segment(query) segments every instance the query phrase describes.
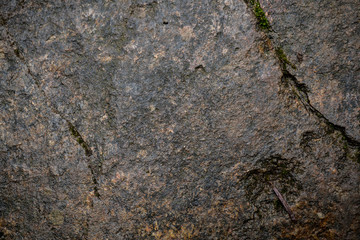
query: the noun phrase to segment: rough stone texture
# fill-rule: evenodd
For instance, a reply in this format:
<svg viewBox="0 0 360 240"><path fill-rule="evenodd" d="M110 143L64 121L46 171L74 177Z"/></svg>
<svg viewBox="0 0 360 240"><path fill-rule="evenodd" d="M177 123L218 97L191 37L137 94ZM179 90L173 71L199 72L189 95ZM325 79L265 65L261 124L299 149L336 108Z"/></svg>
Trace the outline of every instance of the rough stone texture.
<svg viewBox="0 0 360 240"><path fill-rule="evenodd" d="M359 51L360 47L359 35L360 31L359 17L360 5L358 1L328 1L324 0L316 1L309 0L301 1L294 1L278 0L266 1L260 0L262 5L268 14L269 20L275 33L271 35L285 51L289 59L298 68L293 71L299 81L305 83L309 90L309 97L312 105L322 113L332 122L346 128L346 132L356 140L360 141L360 71L359 67L360 57Z"/></svg>
<svg viewBox="0 0 360 240"><path fill-rule="evenodd" d="M360 234L360 142L359 105L358 6L357 1L337 1L333 3L305 1L260 1L273 29L261 29L253 12L253 1L151 1L147 0L127 1L1 1L0 82L1 100L0 239L356 239ZM276 186L288 202L298 221L292 222L268 183ZM291 69L279 55L279 48L298 69Z"/></svg>

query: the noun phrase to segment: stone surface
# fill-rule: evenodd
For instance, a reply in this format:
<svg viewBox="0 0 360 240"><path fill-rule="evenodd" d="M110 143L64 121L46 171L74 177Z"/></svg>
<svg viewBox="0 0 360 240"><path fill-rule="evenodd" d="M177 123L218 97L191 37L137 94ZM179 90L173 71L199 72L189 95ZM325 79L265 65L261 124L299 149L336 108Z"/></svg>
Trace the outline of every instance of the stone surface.
<svg viewBox="0 0 360 240"><path fill-rule="evenodd" d="M360 150L358 46L358 1L339 1L328 5L324 0L318 5L309 1L259 1L271 25L271 30L261 28L253 10L255 1L146 1L14 1L1 2L0 50L1 90L0 239L355 239L360 234L359 193ZM291 221L270 185L277 187L290 206L297 221Z"/></svg>
<svg viewBox="0 0 360 240"><path fill-rule="evenodd" d="M273 36L286 53L289 59L297 68L294 72L299 80L309 88L309 97L313 106L322 113L332 122L346 128L346 132L356 140L360 141L360 72L358 63L360 59L359 50L360 46L359 39L360 26L359 21L360 6L357 1L313 1L309 0L301 1L287 1L283 0L265 1L261 0L261 4L266 10L274 32Z"/></svg>

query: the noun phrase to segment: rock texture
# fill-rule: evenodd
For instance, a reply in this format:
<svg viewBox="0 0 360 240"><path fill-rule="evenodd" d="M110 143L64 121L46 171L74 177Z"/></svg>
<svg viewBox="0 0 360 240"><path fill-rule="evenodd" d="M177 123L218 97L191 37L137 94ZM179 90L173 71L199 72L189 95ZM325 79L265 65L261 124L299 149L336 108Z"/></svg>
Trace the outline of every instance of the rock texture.
<svg viewBox="0 0 360 240"><path fill-rule="evenodd" d="M356 239L360 234L360 141L359 23L359 3L354 0L330 2L326 1L235 0L167 1L162 0L82 1L5 0L0 3L0 95L1 103L0 188L0 239ZM296 219L292 221L271 187L276 187L288 203Z"/></svg>

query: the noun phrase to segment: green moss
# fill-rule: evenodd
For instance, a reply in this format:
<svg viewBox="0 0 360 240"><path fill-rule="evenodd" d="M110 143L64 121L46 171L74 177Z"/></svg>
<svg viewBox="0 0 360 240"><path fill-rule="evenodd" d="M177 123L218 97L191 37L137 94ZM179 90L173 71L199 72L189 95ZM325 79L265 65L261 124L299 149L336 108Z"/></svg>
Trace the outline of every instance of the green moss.
<svg viewBox="0 0 360 240"><path fill-rule="evenodd" d="M256 17L258 21L258 25L259 25L261 29L268 30L271 28L270 24L267 18L266 17L265 13L261 7L259 2L257 1L255 2L254 3L254 8L253 10Z"/></svg>
<svg viewBox="0 0 360 240"><path fill-rule="evenodd" d="M265 13L261 7L259 1L257 0L249 0L251 1L247 1L249 5L254 9L252 9L254 13L254 14L257 19L259 27L264 30L270 30L271 28L270 23L267 18Z"/></svg>
<svg viewBox="0 0 360 240"><path fill-rule="evenodd" d="M286 66L289 65L294 69L296 69L296 66L289 61L286 55L281 47L276 48L276 54L278 58L282 65L282 67L285 71L286 70Z"/></svg>

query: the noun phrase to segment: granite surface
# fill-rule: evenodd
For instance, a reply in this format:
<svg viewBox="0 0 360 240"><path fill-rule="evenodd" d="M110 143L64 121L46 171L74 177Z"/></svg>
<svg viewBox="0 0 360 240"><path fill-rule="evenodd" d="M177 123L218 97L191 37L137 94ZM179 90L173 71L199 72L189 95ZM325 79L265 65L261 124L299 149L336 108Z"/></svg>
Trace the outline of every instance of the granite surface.
<svg viewBox="0 0 360 240"><path fill-rule="evenodd" d="M357 239L360 234L360 139L359 5L357 0L326 1L264 0L183 0L106 0L102 1L38 0L3 0L0 4L0 210L0 239ZM275 186L287 202L296 220L292 220L274 191Z"/></svg>

